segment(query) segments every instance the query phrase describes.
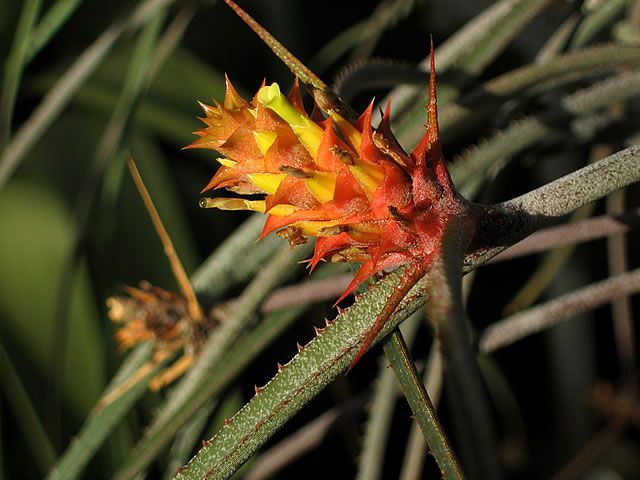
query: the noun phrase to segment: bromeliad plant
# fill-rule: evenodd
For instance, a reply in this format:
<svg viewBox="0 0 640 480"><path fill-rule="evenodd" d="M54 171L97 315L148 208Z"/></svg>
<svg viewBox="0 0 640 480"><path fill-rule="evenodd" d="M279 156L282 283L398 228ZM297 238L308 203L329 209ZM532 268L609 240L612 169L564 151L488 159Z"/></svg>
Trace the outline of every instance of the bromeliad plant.
<svg viewBox="0 0 640 480"><path fill-rule="evenodd" d="M435 71L432 50L432 62L427 126L425 136L410 154L404 152L391 132L389 106L376 130L371 125L373 102L358 119L349 120L339 113L342 109L334 102L326 101L322 107L328 118L315 121L305 112L297 83L288 98L282 94L278 85L263 86L251 102L242 99L228 80L224 104L212 106L203 105L207 127L195 133L201 137L189 147L213 148L226 156L218 160L222 165L205 189L224 188L246 196L233 198L204 198L200 205L228 210L251 210L268 214L261 238L273 232L287 239L292 247L306 243L309 237L316 237L315 250L308 267L311 271L322 261L359 263L360 267L348 287L335 303L341 302L371 275L406 264L402 285L388 300L387 306L363 341L353 363L366 352L399 302L413 285L427 272L436 256L440 254L442 237L452 216L460 217L469 215L469 206L455 191L442 156L437 119ZM265 198L250 200L245 197L256 194Z"/></svg>

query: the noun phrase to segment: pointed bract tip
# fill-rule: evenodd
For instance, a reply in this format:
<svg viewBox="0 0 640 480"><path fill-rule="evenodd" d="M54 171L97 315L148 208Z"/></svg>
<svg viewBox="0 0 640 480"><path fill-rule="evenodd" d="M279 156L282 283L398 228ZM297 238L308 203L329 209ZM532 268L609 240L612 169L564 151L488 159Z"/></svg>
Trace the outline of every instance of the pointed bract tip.
<svg viewBox="0 0 640 480"><path fill-rule="evenodd" d="M435 55L433 40L433 37L431 37L430 56L430 70L429 93L429 104L435 106L436 102L436 78Z"/></svg>

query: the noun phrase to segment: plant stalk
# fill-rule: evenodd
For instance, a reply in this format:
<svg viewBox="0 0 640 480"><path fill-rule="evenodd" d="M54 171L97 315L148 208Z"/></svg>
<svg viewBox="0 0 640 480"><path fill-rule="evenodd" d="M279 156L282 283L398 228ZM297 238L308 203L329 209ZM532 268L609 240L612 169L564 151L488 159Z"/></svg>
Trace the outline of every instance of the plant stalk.
<svg viewBox="0 0 640 480"><path fill-rule="evenodd" d="M383 340L383 347L385 355L394 371L415 418L440 469L443 479L464 479L462 469L443 429L437 417L436 412L423 383L419 376L400 330L397 328Z"/></svg>

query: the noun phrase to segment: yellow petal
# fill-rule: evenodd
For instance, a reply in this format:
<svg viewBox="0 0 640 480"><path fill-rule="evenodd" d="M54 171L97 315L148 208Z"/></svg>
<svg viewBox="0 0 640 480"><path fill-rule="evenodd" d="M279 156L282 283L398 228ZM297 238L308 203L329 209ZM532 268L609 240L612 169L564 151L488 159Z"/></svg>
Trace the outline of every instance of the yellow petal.
<svg viewBox="0 0 640 480"><path fill-rule="evenodd" d="M202 208L217 208L223 210L250 210L262 213L265 213L265 200L250 200L239 198L202 198L199 203Z"/></svg>
<svg viewBox="0 0 640 480"><path fill-rule="evenodd" d="M297 209L295 206L289 204L279 204L271 208L267 213L275 216L282 217L293 214Z"/></svg>
<svg viewBox="0 0 640 480"><path fill-rule="evenodd" d="M365 191L369 197L373 194L384 178L384 172L369 164L367 164L356 158L355 164L349 167L354 176L365 190Z"/></svg>
<svg viewBox="0 0 640 480"><path fill-rule="evenodd" d="M332 120L342 134L344 138L356 151L360 151L361 141L362 136L360 132L348 121L343 117L335 111L331 111L329 115Z"/></svg>
<svg viewBox="0 0 640 480"><path fill-rule="evenodd" d="M312 177L304 180L307 186L313 195L319 202L324 203L331 201L333 198L335 187L336 179L334 174L327 172L314 172Z"/></svg>
<svg viewBox="0 0 640 480"><path fill-rule="evenodd" d="M216 159L218 160L217 161L223 166L230 168L236 165L237 162L227 158L221 157Z"/></svg>
<svg viewBox="0 0 640 480"><path fill-rule="evenodd" d="M309 236L322 236L320 233L323 229L332 227L339 224L340 220L333 220L329 221L304 221L293 224L301 229L303 234Z"/></svg>
<svg viewBox="0 0 640 480"><path fill-rule="evenodd" d="M253 135L256 141L258 147L262 154L264 155L274 142L277 137L276 132L267 130L261 130L259 131L254 131Z"/></svg>
<svg viewBox="0 0 640 480"><path fill-rule="evenodd" d="M266 193L270 194L274 194L277 190L279 186L282 181L286 176L285 174L257 173L258 174L247 174L248 179L255 185L261 189Z"/></svg>

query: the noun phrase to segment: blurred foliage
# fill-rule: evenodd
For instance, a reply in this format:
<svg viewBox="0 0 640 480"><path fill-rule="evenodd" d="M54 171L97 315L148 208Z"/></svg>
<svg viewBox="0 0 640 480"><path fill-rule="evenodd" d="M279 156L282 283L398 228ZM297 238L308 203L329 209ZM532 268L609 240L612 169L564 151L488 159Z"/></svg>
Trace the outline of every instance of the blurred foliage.
<svg viewBox="0 0 640 480"><path fill-rule="evenodd" d="M0 478L42 478L51 466L51 452L60 459L82 427L96 441L71 460L63 478L110 478L117 472L127 478L137 452L146 452L136 467L153 479L174 474L176 465L186 462L228 416L253 395L253 384L264 384L296 352L296 342L306 343L325 316L335 316L330 300L263 315L256 314L264 294L256 296L237 332L227 338L230 352L204 374L182 423L149 430L168 403L170 388L155 393L139 387L118 414L91 431L95 405L116 375L132 375L148 356L137 360L117 347L104 301L143 280L169 290L179 291L162 247L124 165L125 153L131 151L189 275L231 235L245 218L240 214L198 209L199 192L217 167L213 152L183 151L198 126L199 101L222 100L225 72L246 97L265 79L291 85L291 76L284 66L220 1L129 1L93 2L8 0L0 3L0 55L3 61L3 113L11 115L10 130L1 132L3 155L38 118L33 115L61 80L72 89L68 102L36 133L0 186L0 341L3 352L1 410ZM516 2L520 9L456 38L465 24L510 2L447 0L352 2L245 1L240 4L325 80L364 75L352 102L357 109L393 90L399 139L411 144L412 131L423 126L426 79L418 88L414 85L422 73L414 68L425 58L430 34L442 52L440 113L459 105L480 116L447 139L445 154L459 165L483 161L483 171L467 176L462 191L488 204L513 197L586 164L603 144L615 152L638 140L638 79L624 83L621 98L595 110L566 113L563 100L601 81L638 71L640 54L633 60L550 76L501 97L482 97L490 80L524 66L542 63L565 53L606 43L640 49L640 1ZM495 354L484 370L501 423L501 458L509 478L542 478L560 470L601 428L607 417L589 405L590 392L599 380L618 386L623 380L610 310L602 308ZM270 448L330 409L347 409L346 420L325 433L332 438L285 463L280 478L291 478L312 472L355 477L363 410L349 399L369 396L377 365L375 348L347 377L335 382L268 443ZM545 258L541 255L486 267L476 274L468 301L469 315L476 331L501 318L503 309ZM263 266L271 265L280 243L254 245L255 227L220 255L217 274L202 297L222 302L234 298ZM548 299L609 275L605 240L580 246L563 260L550 284L537 287ZM616 471L625 479L640 475L638 432L618 433L581 471ZM397 402L389 432L381 478L398 478L410 424L408 407ZM75 84L64 76L89 48L107 31L118 32L86 79ZM49 11L69 9L38 52L30 44ZM419 363L427 356L432 334L422 327L412 350ZM639 267L638 233L629 233L627 269ZM305 271L291 260L272 282L274 288L289 274L297 282ZM234 262L252 262L238 278L227 275ZM370 57L383 58L390 69L368 71ZM639 205L638 185L627 189L627 206ZM452 413L444 402L439 411L446 427ZM138 18L140 4L156 13ZM109 138L111 124L121 126L121 134ZM28 7L35 10L34 24L24 17ZM635 297L628 308L638 318L638 303ZM429 463L423 478L439 474ZM149 51L137 57L146 35ZM139 86L132 77L141 68ZM341 273L330 269L318 276Z"/></svg>

